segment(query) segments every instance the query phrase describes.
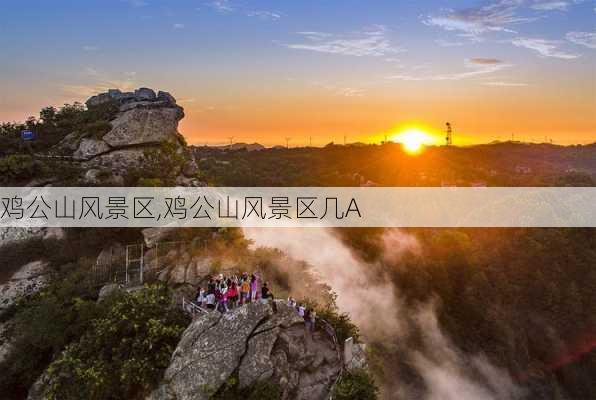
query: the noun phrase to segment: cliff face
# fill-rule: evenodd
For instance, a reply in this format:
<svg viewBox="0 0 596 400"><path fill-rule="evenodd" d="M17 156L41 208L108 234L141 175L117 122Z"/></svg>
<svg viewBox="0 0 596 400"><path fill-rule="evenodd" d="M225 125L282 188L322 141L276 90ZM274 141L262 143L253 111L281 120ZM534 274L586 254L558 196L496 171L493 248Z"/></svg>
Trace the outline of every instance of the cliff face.
<svg viewBox="0 0 596 400"><path fill-rule="evenodd" d="M305 332L304 323L295 310L278 301L275 308L267 304L253 303L224 314L214 312L206 314L194 320L184 333L173 355L160 387L151 394L149 400L206 400L232 378L236 379L241 389L265 380L278 384L282 390L284 399L311 400L326 399L341 370L341 360L334 339L326 333L318 331L312 334Z"/></svg>

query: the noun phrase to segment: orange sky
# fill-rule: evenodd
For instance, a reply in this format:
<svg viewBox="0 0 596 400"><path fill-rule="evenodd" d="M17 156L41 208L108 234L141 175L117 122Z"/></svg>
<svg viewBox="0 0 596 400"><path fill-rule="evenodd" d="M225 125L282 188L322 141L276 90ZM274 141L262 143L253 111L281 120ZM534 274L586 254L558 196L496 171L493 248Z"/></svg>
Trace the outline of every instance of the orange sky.
<svg viewBox="0 0 596 400"><path fill-rule="evenodd" d="M6 2L0 14L0 55L0 121L22 121L45 106L83 100L110 87L124 90L145 87L172 92L187 113L179 128L192 144L225 144L232 135L235 142L259 142L266 145L285 144L285 137L292 137L290 145L323 144L331 142L377 141L416 121L432 130L442 131L448 120L454 127L456 145L503 140L545 141L545 136L560 144L596 142L596 38L593 2L538 0L468 0L460 2L429 0L424 2L381 0L370 3L354 0L315 2L244 2L240 0L210 1L198 6L195 2L158 0L92 0L77 2L35 0L35 7L26 2Z"/></svg>

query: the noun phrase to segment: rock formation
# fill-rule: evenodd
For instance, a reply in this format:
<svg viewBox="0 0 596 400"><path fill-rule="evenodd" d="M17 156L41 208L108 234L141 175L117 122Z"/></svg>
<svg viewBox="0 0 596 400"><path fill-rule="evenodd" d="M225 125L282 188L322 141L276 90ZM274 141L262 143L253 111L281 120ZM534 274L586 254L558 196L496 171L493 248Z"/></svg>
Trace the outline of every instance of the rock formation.
<svg viewBox="0 0 596 400"><path fill-rule="evenodd" d="M150 395L150 400L206 400L231 378L236 378L240 388L247 388L260 381L268 380L279 385L283 392L283 399L312 400L326 399L341 370L341 360L334 339L324 332L306 333L303 320L294 309L278 301L275 308L267 304L253 303L236 309L226 314L215 312L209 313L194 320L184 333L174 353L161 385Z"/></svg>
<svg viewBox="0 0 596 400"><path fill-rule="evenodd" d="M20 297L29 295L37 291L46 284L47 278L46 263L39 261L34 261L23 266L16 272L15 272L7 282L0 285L0 314L7 308L13 304Z"/></svg>
<svg viewBox="0 0 596 400"><path fill-rule="evenodd" d="M187 153L184 139L177 130L179 121L184 117L183 108L177 104L175 98L169 93L160 91L156 94L151 88L141 88L131 92L122 92L115 88L87 99L86 105L89 110L111 103L117 107L118 112L110 122L110 130L100 137L91 135L86 132L78 132L67 135L56 148L59 152L71 154L74 159L80 162L86 171L84 178L89 184L101 184L100 176L109 177L108 182L102 183L123 184L122 176L130 169L141 166L146 149L159 149L163 143L172 143L180 154ZM177 184L188 186L200 186L199 182L194 179L197 169L194 160L190 159L182 169Z"/></svg>

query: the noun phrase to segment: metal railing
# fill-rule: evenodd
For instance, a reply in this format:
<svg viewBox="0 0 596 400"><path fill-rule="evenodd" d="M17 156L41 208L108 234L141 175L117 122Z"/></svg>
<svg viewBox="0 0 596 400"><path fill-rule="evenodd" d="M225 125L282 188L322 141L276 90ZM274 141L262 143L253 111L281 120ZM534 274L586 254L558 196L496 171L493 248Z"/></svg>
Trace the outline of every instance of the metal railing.
<svg viewBox="0 0 596 400"><path fill-rule="evenodd" d="M208 313L208 311L199 306L195 303L191 301L186 301L186 300L183 296L182 301L182 307L183 311L189 313L193 318L199 315L203 315Z"/></svg>
<svg viewBox="0 0 596 400"><path fill-rule="evenodd" d="M96 285L111 283L117 283L129 286L143 285L144 283L156 280L160 273L170 265L170 261L167 257L168 253L174 249L178 249L188 242L180 241L171 241L169 242L157 242L154 247L149 248L143 243L131 244L119 248L111 247L108 254L103 253L96 261L92 268L92 279Z"/></svg>

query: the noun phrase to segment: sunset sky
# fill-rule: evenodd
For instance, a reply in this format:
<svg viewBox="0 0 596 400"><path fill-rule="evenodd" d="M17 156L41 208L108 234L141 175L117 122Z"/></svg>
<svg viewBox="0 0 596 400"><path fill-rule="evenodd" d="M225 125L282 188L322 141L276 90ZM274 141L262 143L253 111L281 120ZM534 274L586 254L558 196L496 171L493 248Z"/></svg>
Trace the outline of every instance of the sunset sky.
<svg viewBox="0 0 596 400"><path fill-rule="evenodd" d="M596 142L596 10L594 1L567 0L411 1L385 0L284 0L280 1L210 0L32 0L2 2L0 16L0 121L23 120L45 106L81 100L109 88L131 89L142 86L170 91L187 111L179 129L192 144L222 144L234 135L234 141L285 144L285 137L291 137L290 145L307 145L310 135L315 146L342 140L372 142L412 125L441 131L447 120L454 125L456 145L512 138L542 142L546 136L561 144Z"/></svg>

